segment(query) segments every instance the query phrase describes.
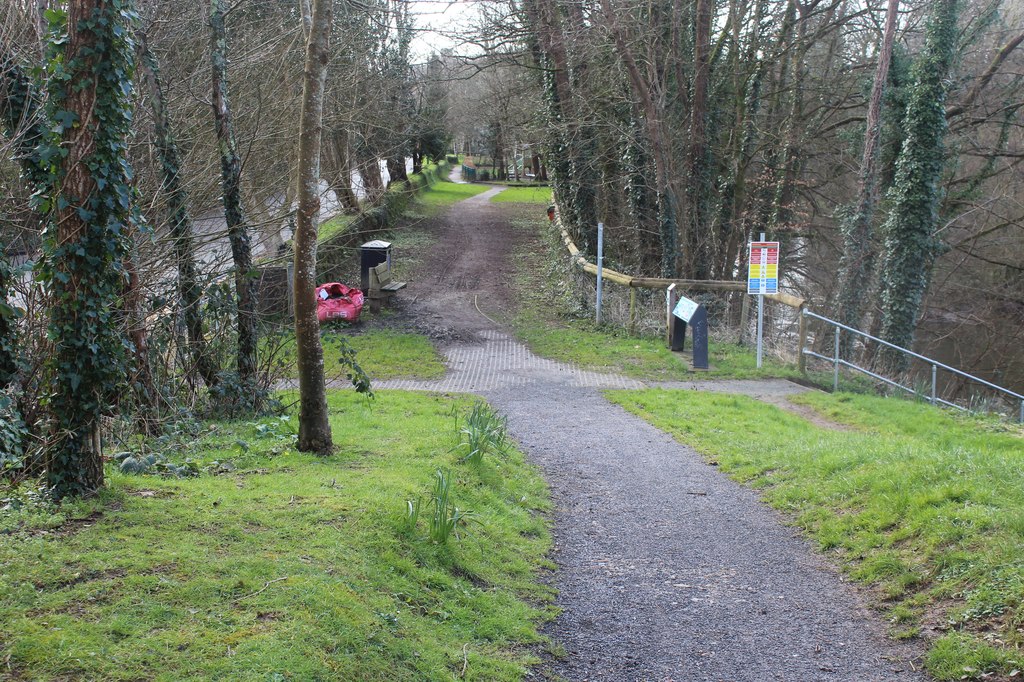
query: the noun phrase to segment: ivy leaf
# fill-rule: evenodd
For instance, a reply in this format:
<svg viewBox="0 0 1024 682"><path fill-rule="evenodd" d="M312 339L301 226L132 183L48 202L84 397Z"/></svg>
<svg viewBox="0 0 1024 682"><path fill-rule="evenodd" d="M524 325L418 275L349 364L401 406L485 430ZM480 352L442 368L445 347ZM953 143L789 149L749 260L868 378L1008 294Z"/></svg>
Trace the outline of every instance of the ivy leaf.
<svg viewBox="0 0 1024 682"><path fill-rule="evenodd" d="M77 116L75 112L67 110L59 110L53 114L53 119L56 125L54 127L52 131L60 135L65 129L72 128L77 121Z"/></svg>

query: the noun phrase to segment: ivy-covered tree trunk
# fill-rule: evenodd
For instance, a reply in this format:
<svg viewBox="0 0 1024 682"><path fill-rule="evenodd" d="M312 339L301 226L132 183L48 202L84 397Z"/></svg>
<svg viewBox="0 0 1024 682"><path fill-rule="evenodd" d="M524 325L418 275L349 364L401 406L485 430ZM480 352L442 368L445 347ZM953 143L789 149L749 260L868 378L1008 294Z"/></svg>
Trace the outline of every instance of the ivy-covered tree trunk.
<svg viewBox="0 0 1024 682"><path fill-rule="evenodd" d="M201 302L202 290L196 266L192 221L188 211L188 196L181 179L181 163L176 139L173 132L161 81L158 60L149 48L146 32L138 31L137 36L141 70L148 88L154 123L155 150L159 161L162 189L166 195L168 218L176 265L179 304L184 320L188 338L186 371L190 373L194 368L208 388L216 385L218 378L217 366L210 355L204 334Z"/></svg>
<svg viewBox="0 0 1024 682"><path fill-rule="evenodd" d="M55 347L49 366L53 384L49 405L53 424L47 448L47 481L55 498L93 494L104 483L100 420L125 378L124 350L126 343L121 326L119 301L126 282L122 265L126 255L132 201L131 176L125 152L131 117L133 54L129 25L135 14L131 0L73 0L67 4L66 25L55 27L49 82L48 118L52 123L52 134L41 155L50 172L52 219L44 234L45 259L41 270L52 297L49 333Z"/></svg>
<svg viewBox="0 0 1024 682"><path fill-rule="evenodd" d="M634 110L630 114L628 133L624 136L622 158L625 192L634 229L638 234L657 234L658 226L658 200L649 180L651 163L644 131L638 113ZM658 269L642 270L656 272L660 267L662 255L655 240L637 240L643 251L640 255L640 263Z"/></svg>
<svg viewBox="0 0 1024 682"><path fill-rule="evenodd" d="M874 270L873 223L877 193L877 181L882 122L882 104L894 42L899 0L888 0L887 12L872 89L869 97L857 203L853 214L843 221L843 249L835 300L836 320L848 326L859 329L866 296ZM844 356L848 356L853 335L846 334L842 349Z"/></svg>
<svg viewBox="0 0 1024 682"><path fill-rule="evenodd" d="M780 145L771 162L774 169L774 184L767 228L769 235L779 236L779 232L792 227L794 198L802 154L800 137L803 114L803 86L806 67L804 57L809 45L806 36L808 25L807 13L810 9L796 0L792 0L787 10L792 16L796 30L795 45L790 49L795 53L784 60L779 79L780 88L788 93L787 112L783 120Z"/></svg>
<svg viewBox="0 0 1024 682"><path fill-rule="evenodd" d="M256 281L252 273L253 265L249 232L243 208L240 185L241 171L241 160L238 154L228 96L227 65L227 47L224 0L211 0L210 28L211 32L212 85L213 93L212 103L221 162L224 208L233 261L237 306L237 327L238 343L236 363L241 397L247 400L251 397L253 409L259 407L256 377L257 371L257 318Z"/></svg>
<svg viewBox="0 0 1024 682"><path fill-rule="evenodd" d="M690 137L687 158L688 215L687 238L687 252L684 256L685 269L689 277L697 279L711 279L715 254L718 250L718 243L710 229L710 202L714 192L711 165L711 153L707 135L710 77L710 35L714 9L714 0L696 0L694 21L695 25L694 59L695 68L690 106Z"/></svg>
<svg viewBox="0 0 1024 682"><path fill-rule="evenodd" d="M551 162L551 178L554 195L562 211L563 220L583 249L596 246L597 221L595 189L598 180L594 166L594 139L582 122L582 117L577 110L571 76L573 70L559 7L555 0L532 0L524 5L535 39L532 45L535 60L544 68L543 79L548 128L547 152ZM580 63L577 68L584 68Z"/></svg>
<svg viewBox="0 0 1024 682"><path fill-rule="evenodd" d="M744 245L748 242L752 231L752 220L747 208L747 172L760 132L756 123L761 101L761 89L765 66L763 61L759 61L752 74L745 90L741 95L736 118L736 127L740 132L737 150L733 157L726 185L723 191L719 215L724 252L719 264L719 279L732 279L742 254ZM741 274L744 268L738 267Z"/></svg>
<svg viewBox="0 0 1024 682"><path fill-rule="evenodd" d="M743 74L743 65L747 66L749 72L736 80L734 91L734 112L730 150L725 153L727 170L721 191L717 219L719 232L720 252L713 274L716 279L732 279L747 237L749 219L746 215L747 189L747 174L760 131L757 125L757 118L761 104L761 88L767 67L766 60L758 54L767 37L763 21L768 0L757 0L751 25L752 31L746 51L742 54L737 47L730 48L727 71L734 79ZM733 21L733 46L739 45L740 21Z"/></svg>
<svg viewBox="0 0 1024 682"><path fill-rule="evenodd" d="M896 174L888 195L892 210L883 227L885 257L881 275L882 339L906 348L911 346L922 299L929 283L932 267L941 246L934 233L938 224L939 182L945 160L943 140L947 127L944 105L947 93L949 74L956 50L959 0L941 0L935 4L927 24L925 45L912 66L910 91L903 125L906 137L897 161ZM882 362L892 370L901 370L907 367L907 357L899 352L882 350Z"/></svg>
<svg viewBox="0 0 1024 682"><path fill-rule="evenodd" d="M302 107L299 138L299 157L298 210L296 215L294 286L295 329L300 399L299 431L297 446L300 451L329 455L333 448L326 398L323 352L317 315L316 284L317 228L320 206L318 186L325 82L328 62L333 0L314 0L311 25L306 53Z"/></svg>
<svg viewBox="0 0 1024 682"><path fill-rule="evenodd" d="M639 100L655 167L659 230L661 238L662 260L661 275L669 278L678 274L678 203L676 190L672 183L670 144L663 126L663 116L656 101L661 96L644 76L631 47L617 21L615 12L609 0L602 0L602 9L613 36L618 52L624 63L634 96Z"/></svg>

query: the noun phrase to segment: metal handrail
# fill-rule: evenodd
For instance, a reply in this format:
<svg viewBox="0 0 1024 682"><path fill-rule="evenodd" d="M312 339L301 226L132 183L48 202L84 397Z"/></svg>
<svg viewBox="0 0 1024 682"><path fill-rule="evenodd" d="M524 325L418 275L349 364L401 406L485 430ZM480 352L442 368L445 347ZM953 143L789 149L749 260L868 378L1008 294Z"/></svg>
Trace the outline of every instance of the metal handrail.
<svg viewBox="0 0 1024 682"><path fill-rule="evenodd" d="M801 354L821 359L833 363L833 390L838 390L839 376L839 368L843 366L859 371L885 383L915 395L923 395L915 389L908 387L846 360L840 357L840 336L842 329L932 365L931 392L927 399L933 404L941 404L963 410L968 409L937 396L937 370L941 368L952 373L1017 399L1020 404L1018 420L1024 424L1024 396L1013 391L927 357L831 319L809 311L805 308L800 312L804 316L822 321L837 329L834 335L834 353L831 357L820 354L802 346L799 350Z"/></svg>

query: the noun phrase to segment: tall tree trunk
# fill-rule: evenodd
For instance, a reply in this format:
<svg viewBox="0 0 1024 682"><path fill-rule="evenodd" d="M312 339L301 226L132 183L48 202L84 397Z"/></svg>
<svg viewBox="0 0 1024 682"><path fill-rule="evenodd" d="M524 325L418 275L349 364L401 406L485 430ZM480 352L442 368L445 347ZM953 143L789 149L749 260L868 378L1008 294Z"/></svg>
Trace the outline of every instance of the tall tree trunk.
<svg viewBox="0 0 1024 682"><path fill-rule="evenodd" d="M138 269L137 251L133 245L124 262L127 280L123 296L123 305L127 326L127 335L131 342L134 370L131 382L138 404L137 423L142 433L149 435L156 435L159 423L157 408L157 393L153 378L149 354L148 333L146 326L145 301ZM133 224L129 238L135 243L138 239L138 227ZM135 218L141 220L141 216L137 214Z"/></svg>
<svg viewBox="0 0 1024 682"><path fill-rule="evenodd" d="M384 185L381 173L379 161L376 155L364 147L359 153L357 163L357 169L362 182L366 200L370 203L374 203L384 193Z"/></svg>
<svg viewBox="0 0 1024 682"><path fill-rule="evenodd" d="M6 254L0 245L0 392L6 389L16 380L20 355L17 344L18 332L15 309L11 301L11 289L14 281L14 277Z"/></svg>
<svg viewBox="0 0 1024 682"><path fill-rule="evenodd" d="M717 241L709 228L709 205L713 192L712 171L710 167L710 152L707 136L707 127L710 73L710 33L714 10L714 0L696 0L694 57L695 69L690 107L690 137L687 158L689 224L687 230L687 252L684 259L688 276L698 279L710 279L712 271Z"/></svg>
<svg viewBox="0 0 1024 682"><path fill-rule="evenodd" d="M137 36L141 70L148 88L154 123L155 149L160 162L161 186L166 195L169 227L173 245L177 275L179 307L184 318L188 339L186 373L195 369L207 387L215 386L218 380L217 367L210 354L204 333L201 302L202 290L196 266L192 222L188 210L188 196L182 182L180 156L172 127L160 76L158 60L149 48L147 34L138 30Z"/></svg>
<svg viewBox="0 0 1024 682"><path fill-rule="evenodd" d="M766 112L765 135L770 144L764 144L762 177L757 179L758 189L756 197L752 198L750 217L743 228L748 235L758 231L766 231L775 221L779 186L783 183L788 153L786 142L788 138L787 119L783 112L785 103L784 95L788 88L792 62L797 48L793 38L797 20L797 0L787 0L774 48L768 56L771 68L765 81L766 91L771 93Z"/></svg>
<svg viewBox="0 0 1024 682"><path fill-rule="evenodd" d="M414 174L422 173L423 168L423 162L424 156L420 148L422 143L418 140L415 143L412 155L413 171Z"/></svg>
<svg viewBox="0 0 1024 682"><path fill-rule="evenodd" d="M778 231L791 227L793 219L793 205L795 198L795 182L799 172L802 151L800 141L803 113L804 57L811 44L805 39L808 25L807 13L812 9L797 0L793 0L792 5L795 10L796 36L787 68L791 70L790 75L788 112L784 120L781 151L776 158L774 194L769 214L768 231L778 237Z"/></svg>
<svg viewBox="0 0 1024 682"><path fill-rule="evenodd" d="M934 234L938 223L939 183L945 160L943 141L947 126L944 108L948 78L957 45L957 21L959 13L959 0L941 0L934 5L927 27L925 46L912 67L912 85L903 126L907 135L897 163L897 173L889 193L891 212L883 228L885 258L881 275L882 339L906 348L911 346L922 299L927 288L935 258L942 246ZM905 369L908 362L906 355L884 350L882 354L883 363L895 370Z"/></svg>
<svg viewBox="0 0 1024 682"><path fill-rule="evenodd" d="M54 341L54 354L50 361L53 383L49 403L54 427L47 448L47 481L55 498L93 494L104 482L100 419L124 382L123 336L118 304L125 284L122 267L125 257L131 207L130 169L125 154L131 116L131 90L134 65L129 22L134 13L130 0L73 0L67 4L67 38L61 41L60 70L50 77L48 110L53 135L44 143L55 160L50 179L52 218L45 235L46 252L42 272L51 294L49 334Z"/></svg>
<svg viewBox="0 0 1024 682"><path fill-rule="evenodd" d="M731 25L734 33L728 70L735 80L734 93L734 120L727 178L721 192L717 219L720 254L715 271L718 279L732 279L739 260L739 253L747 232L744 228L747 192L747 174L758 137L757 117L761 103L761 87L766 69L766 60L757 54L765 40L763 21L767 0L757 0L751 24L753 28L745 53L741 54L738 48L740 41L741 21L739 16L732 18ZM732 8L730 12L739 12L738 8Z"/></svg>
<svg viewBox="0 0 1024 682"><path fill-rule="evenodd" d="M227 65L227 47L224 0L211 0L210 11L213 105L216 133L220 152L225 216L233 259L237 306L237 325L238 343L236 364L240 387L245 398L252 397L252 408L260 408L256 383L258 334L257 322L256 281L252 274L253 265L249 232L243 208L240 185L241 163L236 144L228 96Z"/></svg>
<svg viewBox="0 0 1024 682"><path fill-rule="evenodd" d="M399 182L404 182L408 180L404 156L400 155L391 156L386 160L389 177L388 187L394 183Z"/></svg>
<svg viewBox="0 0 1024 682"><path fill-rule="evenodd" d="M299 140L299 159L298 210L296 215L294 286L295 328L300 400L299 430L297 447L300 451L330 454L333 446L326 399L323 352L317 315L316 284L317 230L320 204L318 187L325 83L328 63L333 0L314 0L309 38L306 53L303 94Z"/></svg>
<svg viewBox="0 0 1024 682"><path fill-rule="evenodd" d="M675 190L671 182L670 151L663 125L663 112L658 105L653 87L641 73L632 49L626 39L609 0L602 0L603 11L614 38L617 50L625 65L634 94L639 99L656 171L656 188L659 212L659 227L662 249L662 276L671 277L678 273L678 247L677 200Z"/></svg>
<svg viewBox="0 0 1024 682"><path fill-rule="evenodd" d="M12 151L19 165L23 179L33 192L46 187L49 179L39 159L38 148L46 134L39 98L28 75L12 54L5 50L0 53L0 125L5 136L13 142Z"/></svg>
<svg viewBox="0 0 1024 682"><path fill-rule="evenodd" d="M859 328L864 309L863 305L874 268L873 222L877 198L879 150L880 146L883 96L888 78L900 0L888 0L887 11L874 79L868 105L864 143L860 171L857 203L854 214L843 224L843 250L835 300L836 319L847 326ZM842 349L844 356L848 355L852 335L846 334Z"/></svg>
<svg viewBox="0 0 1024 682"><path fill-rule="evenodd" d="M537 40L534 49L539 62L549 71L545 82L545 94L550 135L552 185L555 197L563 211L563 219L570 230L576 235L578 243L584 248L595 245L597 220L594 188L596 180L593 164L593 137L581 126L571 78L572 67L557 0L532 0L524 5L530 22L534 27Z"/></svg>
<svg viewBox="0 0 1024 682"><path fill-rule="evenodd" d="M352 168L350 156L348 131L342 128L336 128L329 133L328 158L330 160L329 185L346 213L356 213L359 209L359 203L352 186Z"/></svg>
<svg viewBox="0 0 1024 682"><path fill-rule="evenodd" d="M27 75L11 54L4 50L0 55L0 129L12 143L11 148L20 167L22 177L31 193L47 188L48 177L43 171L38 159L37 146L44 138L45 130L41 122L38 98ZM18 328L13 304L10 298L14 277L4 245L0 243L0 391L4 390L16 378L19 356L17 337Z"/></svg>

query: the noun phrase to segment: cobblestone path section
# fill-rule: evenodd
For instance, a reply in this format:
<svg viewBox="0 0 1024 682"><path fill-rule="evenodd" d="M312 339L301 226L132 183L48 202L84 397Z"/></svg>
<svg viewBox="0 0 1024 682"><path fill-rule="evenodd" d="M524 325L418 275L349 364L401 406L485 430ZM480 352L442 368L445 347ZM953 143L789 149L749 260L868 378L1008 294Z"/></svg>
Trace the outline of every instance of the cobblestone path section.
<svg viewBox="0 0 1024 682"><path fill-rule="evenodd" d="M538 357L508 334L495 330L478 331L479 343L450 346L445 353L449 370L444 378L435 381L389 380L375 382L375 387L427 391L478 393L505 387L522 387L544 383L557 383L576 388L643 388L643 383L629 378L586 370L577 367Z"/></svg>

